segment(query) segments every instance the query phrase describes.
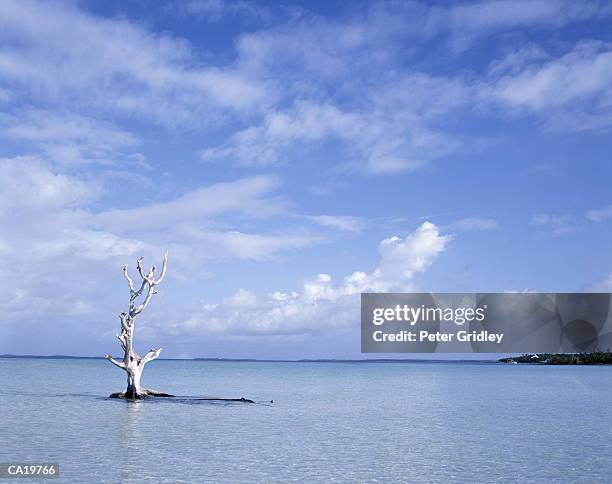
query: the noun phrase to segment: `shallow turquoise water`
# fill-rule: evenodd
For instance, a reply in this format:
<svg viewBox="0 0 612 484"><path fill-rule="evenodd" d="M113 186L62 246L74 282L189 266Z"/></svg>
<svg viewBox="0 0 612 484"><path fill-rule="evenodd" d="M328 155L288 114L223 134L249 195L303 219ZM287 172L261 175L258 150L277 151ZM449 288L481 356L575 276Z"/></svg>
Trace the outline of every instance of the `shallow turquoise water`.
<svg viewBox="0 0 612 484"><path fill-rule="evenodd" d="M160 399L135 403L106 399L107 394L124 388L123 372L102 360L0 359L0 436L0 462L17 461L59 462L62 482L253 482L292 481L387 482L391 481L462 482L523 481L531 482L610 481L612 474L612 367L551 367L466 363L305 363L156 361L146 367L144 385L184 396L210 395L275 401L273 405L213 404L183 399L173 401Z"/></svg>

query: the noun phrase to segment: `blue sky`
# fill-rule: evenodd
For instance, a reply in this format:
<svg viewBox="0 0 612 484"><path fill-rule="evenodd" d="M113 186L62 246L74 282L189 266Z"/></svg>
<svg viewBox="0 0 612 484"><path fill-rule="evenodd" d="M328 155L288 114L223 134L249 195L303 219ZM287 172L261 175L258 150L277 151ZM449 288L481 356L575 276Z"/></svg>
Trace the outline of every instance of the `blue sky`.
<svg viewBox="0 0 612 484"><path fill-rule="evenodd" d="M158 264L166 248L170 254L168 277L138 324L137 344L143 350L161 344L167 357L359 358L359 293L363 291L555 291L612 290L612 140L612 8L608 2L555 0L459 2L322 2L286 3L210 0L175 2L36 2L11 0L0 2L0 254L2 258L0 353L97 355L116 352L117 314L126 308L128 293L120 268L143 254L146 262Z"/></svg>

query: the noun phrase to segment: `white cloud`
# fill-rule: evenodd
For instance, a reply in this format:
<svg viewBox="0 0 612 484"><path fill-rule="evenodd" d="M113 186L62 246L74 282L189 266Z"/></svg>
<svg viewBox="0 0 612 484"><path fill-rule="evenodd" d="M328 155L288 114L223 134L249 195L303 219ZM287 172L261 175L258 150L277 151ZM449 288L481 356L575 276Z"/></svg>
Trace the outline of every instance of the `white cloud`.
<svg viewBox="0 0 612 484"><path fill-rule="evenodd" d="M535 214L532 218L531 223L534 226L549 229L553 235L566 235L575 232L581 228L580 224L572 217L568 215Z"/></svg>
<svg viewBox="0 0 612 484"><path fill-rule="evenodd" d="M359 296L360 292L375 292L404 291L414 288L413 277L428 268L440 253L446 249L451 239L450 235L442 235L436 225L426 222L405 238L393 237L382 240L379 246L380 259L375 269L370 272L356 271L336 283L329 274L322 273L303 284L301 291L275 292L263 299L257 298L253 292L242 288L234 296L218 304L208 304L179 325L183 331L190 333L211 332L232 335L290 335L326 331L340 326L355 325L358 320Z"/></svg>
<svg viewBox="0 0 612 484"><path fill-rule="evenodd" d="M251 79L274 80L273 90L278 94L257 119L250 120L248 125L230 135L225 142L201 150L203 160L221 160L242 165L259 166L295 162L316 162L334 157L342 157L342 166L373 174L391 174L421 168L433 160L456 150L463 143L460 136L440 127L445 115L467 106L474 88L461 76L453 77L435 76L412 69L398 69L397 61L405 62L406 52L402 45L406 34L406 22L399 22L394 8L373 8L364 16L332 21L304 13L277 27L241 35L237 42L237 68ZM329 145L339 153L330 154Z"/></svg>
<svg viewBox="0 0 612 484"><path fill-rule="evenodd" d="M199 17L204 18L211 23L220 21L225 18L230 17L240 17L253 20L266 20L270 18L271 14L268 9L254 2L243 0L191 0L179 6L188 14L195 15Z"/></svg>
<svg viewBox="0 0 612 484"><path fill-rule="evenodd" d="M223 303L235 307L254 307L257 303L257 297L253 292L244 289L240 289L230 297L225 299Z"/></svg>
<svg viewBox="0 0 612 484"><path fill-rule="evenodd" d="M352 130L359 121L356 117L350 114L341 112L335 105L316 105L309 102L299 102L291 113L273 112L266 115L264 122L261 126L250 127L236 133L232 137L227 143L219 147L207 149L202 152L203 160L228 159L244 164L252 164L265 165L279 162L284 155L284 150L295 149L296 145L307 142L319 142L328 136L335 135L339 136Z"/></svg>
<svg viewBox="0 0 612 484"><path fill-rule="evenodd" d="M47 162L35 157L18 157L0 160L0 224L6 228L0 236L0 252L3 257L3 269L8 276L0 279L0 307L5 325L17 321L26 322L43 317L52 318L80 315L89 310L95 312L104 296L104 279L107 267L100 262L114 261L119 265L117 258L138 253L151 254L150 246L137 240L118 236L109 232L91 229L87 224L88 216L87 206L99 193L100 187L73 175L58 174Z"/></svg>
<svg viewBox="0 0 612 484"><path fill-rule="evenodd" d="M0 118L0 124L3 128L0 136L7 138L30 142L41 149L49 160L65 164L99 163L106 164L116 164L118 161L128 159L131 163L135 157L141 156L131 150L139 141L134 135L118 128L107 122L74 114L61 114L50 111L29 108L23 110L19 110L19 114Z"/></svg>
<svg viewBox="0 0 612 484"><path fill-rule="evenodd" d="M494 219L489 219L474 217L470 217L459 220L451 225L455 228L463 230L493 230L498 228L498 222Z"/></svg>
<svg viewBox="0 0 612 484"><path fill-rule="evenodd" d="M199 188L168 202L152 203L133 209L96 212L93 207L98 205L103 187L76 174L61 174L52 165L37 157L0 158L0 222L6 229L0 236L0 254L3 259L3 269L9 276L0 281L0 307L5 324L44 317L56 318L89 312L89 316L95 317L108 309L109 288L116 287L120 276L118 267L142 254L148 261L157 259L165 248L170 250L173 267L171 279L202 278L211 262L232 259L261 261L269 260L282 253L322 242L323 238L314 234L284 230L269 234L259 228L255 231L240 230L240 219L230 217L233 213L249 219L282 214L283 202L272 193L279 183L274 178L261 176Z"/></svg>
<svg viewBox="0 0 612 484"><path fill-rule="evenodd" d="M530 63L543 61L549 59L550 55L542 48L533 44L518 48L509 52L502 58L492 60L489 65L488 74L493 77L498 78L504 75L515 75L525 68L524 67Z"/></svg>
<svg viewBox="0 0 612 484"><path fill-rule="evenodd" d="M545 26L558 27L571 22L585 20L602 14L603 3L599 2L574 2L567 0L491 0L462 4L452 7L446 11L448 17L447 21L450 29L476 32L513 29L518 27Z"/></svg>
<svg viewBox="0 0 612 484"><path fill-rule="evenodd" d="M49 102L69 100L85 107L135 114L163 124L199 123L209 118L215 109L250 110L266 100L267 94L264 84L243 77L241 73L231 67L221 68L204 65L186 41L164 34L155 34L125 20L99 18L85 13L66 3L56 5L26 0L6 0L0 7L0 41L4 45L0 55L0 80L15 90L25 90L31 97Z"/></svg>
<svg viewBox="0 0 612 484"><path fill-rule="evenodd" d="M317 216L307 216L306 218L311 221L322 226L344 231L354 232L358 232L362 230L364 224L362 219L352 216L319 215Z"/></svg>
<svg viewBox="0 0 612 484"><path fill-rule="evenodd" d="M5 103L9 101L12 97L10 92L6 89L0 87L0 103Z"/></svg>
<svg viewBox="0 0 612 484"><path fill-rule="evenodd" d="M494 33L530 29L548 29L559 28L569 24L583 22L596 18L602 18L611 14L611 9L605 2L595 1L576 2L569 0L486 0L468 3L460 3L447 7L429 6L420 3L418 8L407 7L421 17L421 21L413 27L414 32L422 36L448 35L450 46L456 51L463 51L473 46L477 39Z"/></svg>
<svg viewBox="0 0 612 484"><path fill-rule="evenodd" d="M612 292L612 274L610 274L606 280L605 279L601 285L602 290L610 292Z"/></svg>
<svg viewBox="0 0 612 484"><path fill-rule="evenodd" d="M235 230L225 231L218 231L201 229L194 225L176 227L171 231L175 239L180 240L194 246L194 251L205 249L206 259L217 259L230 258L261 261L270 259L279 253L309 246L324 241L323 237L307 234L291 233L271 234L247 233Z"/></svg>
<svg viewBox="0 0 612 484"><path fill-rule="evenodd" d="M23 93L50 106L59 101L73 111L88 112L88 118L68 111L59 114L35 109L13 122L4 135L34 142L49 158L67 163L88 161L107 162L130 160L137 138L100 118L123 113L165 125L221 125L234 121L224 142L203 148L203 159L258 166L297 161L328 162L327 142L335 145L342 162L333 163L372 174L391 174L418 169L466 145L459 131L448 126L448 115L472 107L477 94L471 74L434 76L414 69L398 68L427 36L448 32L474 33L536 25L560 25L606 15L604 7L594 2L580 4L558 0L523 1L518 8L507 1L479 2L443 8L414 3L374 5L361 15L331 21L299 10L275 27L238 35L234 53L226 62L215 65L205 62L206 54L179 37L154 32L126 19L96 17L65 3L52 7L44 3L8 0L0 8L1 24L0 83L11 99ZM539 89L521 87L535 68L532 62L542 60L535 45L530 52L516 53L491 69L493 77L506 74L480 93L486 104L491 99L528 111L535 107L528 93ZM247 1L195 0L180 7L216 20L227 15L256 15L253 4ZM606 124L607 110L597 112L571 118L584 127ZM591 75L605 84L607 78L592 71ZM419 22L406 23L406 18L420 18Z"/></svg>
<svg viewBox="0 0 612 484"><path fill-rule="evenodd" d="M230 212L247 213L258 216L273 215L283 211L285 204L282 199L268 196L279 184L275 178L268 176L258 176L229 182L219 183L206 187L195 189L169 201L152 203L136 208L106 210L93 216L93 224L119 231L147 230L180 224L181 222L201 220L217 215Z"/></svg>
<svg viewBox="0 0 612 484"><path fill-rule="evenodd" d="M239 119L225 142L203 148L203 159L219 159L246 165L260 165L316 159L316 148L330 141L338 143L340 153L350 166L372 174L390 174L417 169L465 145L461 135L444 123L446 115L474 104L475 90L468 76L434 76L412 69L398 69L396 61L409 59L419 42L439 33L458 32L463 35L541 25L557 26L608 15L610 9L598 2L575 3L564 0L508 1L477 2L443 8L412 2L406 5L390 3L372 5L364 14L332 22L298 9L278 26L237 36L235 54L223 64L213 65L204 61L207 54L180 37L154 32L126 19L95 17L68 3L53 6L43 3L7 0L0 8L1 31L0 82L8 100L26 92L33 100L52 105L57 101L95 117L96 121L71 113L26 117L4 134L36 142L51 158L65 162L107 161L128 156L135 137L101 120L99 114L128 114L165 125L219 125ZM559 83L564 85L565 98L571 99L576 76L560 72L558 76L535 72L527 60L541 60L535 45L530 52L517 53L492 72L509 74L484 91L482 99L493 99L528 111L537 108L544 92L556 91ZM193 0L178 8L216 20L228 15L262 16L255 4L247 1ZM562 112L555 119L569 118L584 129L609 123L606 108L593 112L581 111L576 117ZM596 70L582 76L599 80L598 92L611 83ZM558 78L557 85L539 88L543 78ZM574 96L592 96L582 82L584 92ZM43 136L57 131L62 137ZM608 62L600 51L600 64ZM552 96L559 102L564 96Z"/></svg>
<svg viewBox="0 0 612 484"><path fill-rule="evenodd" d="M353 94L358 103L350 109L342 109L329 102L296 101L290 109L268 112L261 125L251 126L233 134L227 142L219 146L203 150L202 155L203 160L226 160L246 165L267 165L291 161L303 161L305 152L312 157L310 147L323 146L326 141L337 141L343 153L353 166L361 170L375 174L387 174L420 168L431 160L456 149L459 143L455 137L438 131L429 125L442 115L464 104L468 98L468 90L463 87L460 80L440 79L424 75L416 75L399 79L395 78L383 84L379 82L374 86L362 86Z"/></svg>
<svg viewBox="0 0 612 484"><path fill-rule="evenodd" d="M607 206L601 209L597 209L591 210L586 213L586 218L591 221L596 222L601 222L606 220L612 218L612 205Z"/></svg>
<svg viewBox="0 0 612 484"><path fill-rule="evenodd" d="M7 216L16 212L30 211L34 209L44 211L62 207L73 207L91 199L96 196L99 190L95 187L76 178L52 172L47 164L38 157L24 156L20 157L0 159L0 215Z"/></svg>
<svg viewBox="0 0 612 484"><path fill-rule="evenodd" d="M484 89L482 94L487 98L496 100L514 109L528 113L538 113L546 116L546 122L551 128L579 130L610 127L612 110L612 46L601 42L590 41L581 43L563 56L541 63L526 64L519 72L502 76L491 86Z"/></svg>
<svg viewBox="0 0 612 484"><path fill-rule="evenodd" d="M586 288L587 291L598 292L612 292L612 272L605 279L589 285Z"/></svg>

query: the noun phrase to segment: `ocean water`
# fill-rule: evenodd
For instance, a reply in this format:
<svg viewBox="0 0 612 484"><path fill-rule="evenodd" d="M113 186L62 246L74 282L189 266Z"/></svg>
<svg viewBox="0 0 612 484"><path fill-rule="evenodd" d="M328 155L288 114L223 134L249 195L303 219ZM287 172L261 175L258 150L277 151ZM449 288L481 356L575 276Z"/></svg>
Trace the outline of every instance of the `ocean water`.
<svg viewBox="0 0 612 484"><path fill-rule="evenodd" d="M143 378L145 386L184 396L246 397L262 402L274 399L274 404L212 403L185 398L173 400L157 399L134 403L105 398L111 392L124 389L123 373L105 360L69 359L0 359L0 462L21 461L59 462L61 478L52 482L310 482L321 481L344 482L609 482L612 478L612 367L557 367L467 363L323 363L156 361L148 365Z"/></svg>

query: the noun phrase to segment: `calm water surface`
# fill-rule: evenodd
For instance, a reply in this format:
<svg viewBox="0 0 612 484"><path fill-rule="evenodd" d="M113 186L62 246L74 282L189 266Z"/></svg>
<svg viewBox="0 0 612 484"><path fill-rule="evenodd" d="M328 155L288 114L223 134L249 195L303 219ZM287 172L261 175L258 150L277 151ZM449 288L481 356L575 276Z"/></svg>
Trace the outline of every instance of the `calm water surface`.
<svg viewBox="0 0 612 484"><path fill-rule="evenodd" d="M161 399L132 403L104 398L111 392L124 389L123 372L103 360L0 359L0 461L35 461L60 463L61 482L262 482L285 481L392 482L492 482L496 481L559 482L577 481L608 482L612 479L612 367L549 367L464 363L301 363L154 361L144 373L144 386L186 396L246 397L261 401L274 399L274 405L214 404L187 399L167 400Z"/></svg>

